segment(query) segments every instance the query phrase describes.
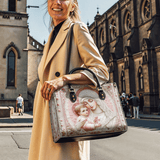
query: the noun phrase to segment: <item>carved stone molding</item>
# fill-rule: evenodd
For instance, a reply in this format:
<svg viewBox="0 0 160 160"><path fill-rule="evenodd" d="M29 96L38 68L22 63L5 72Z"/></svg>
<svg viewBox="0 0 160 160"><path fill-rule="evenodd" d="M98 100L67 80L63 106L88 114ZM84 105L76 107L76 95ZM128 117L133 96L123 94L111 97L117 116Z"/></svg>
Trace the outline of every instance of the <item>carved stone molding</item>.
<svg viewBox="0 0 160 160"><path fill-rule="evenodd" d="M4 19L10 19L10 16L6 14L2 16Z"/></svg>
<svg viewBox="0 0 160 160"><path fill-rule="evenodd" d="M133 57L133 59L141 58L142 56L142 52L137 52L139 53L136 53L132 55Z"/></svg>
<svg viewBox="0 0 160 160"><path fill-rule="evenodd" d="M109 60L109 62L113 62L117 60L116 59L115 53L110 53Z"/></svg>
<svg viewBox="0 0 160 160"><path fill-rule="evenodd" d="M35 49L34 50L40 51L38 50L43 50L44 46L32 37L29 35L29 44L33 46Z"/></svg>
<svg viewBox="0 0 160 160"><path fill-rule="evenodd" d="M142 58L143 62L142 65L148 63L149 62L148 57L148 52L143 52L142 54Z"/></svg>
<svg viewBox="0 0 160 160"><path fill-rule="evenodd" d="M18 57L19 60L21 58L19 49L18 48L12 41L5 49L4 51L3 58L6 58L6 56L8 49L13 48L17 51Z"/></svg>
<svg viewBox="0 0 160 160"><path fill-rule="evenodd" d="M114 64L115 63L111 62L109 67L109 71L110 73L114 72Z"/></svg>
<svg viewBox="0 0 160 160"><path fill-rule="evenodd" d="M0 11L0 17L1 15L4 19L5 18L9 19L11 17L15 17L16 20L16 17L21 17L21 19L24 18L28 18L28 14L26 13L21 13L9 11Z"/></svg>
<svg viewBox="0 0 160 160"><path fill-rule="evenodd" d="M148 38L144 38L142 44L142 48L141 49L142 51L147 50L151 48L151 43L149 39Z"/></svg>
<svg viewBox="0 0 160 160"><path fill-rule="evenodd" d="M22 20L22 17L20 16L15 16L15 19L18 20Z"/></svg>
<svg viewBox="0 0 160 160"><path fill-rule="evenodd" d="M129 58L124 58L124 69L129 69Z"/></svg>
<svg viewBox="0 0 160 160"><path fill-rule="evenodd" d="M155 52L160 52L160 46L159 46L155 48Z"/></svg>
<svg viewBox="0 0 160 160"><path fill-rule="evenodd" d="M130 46L125 46L124 54L124 58L125 57L133 55L131 54L131 50Z"/></svg>

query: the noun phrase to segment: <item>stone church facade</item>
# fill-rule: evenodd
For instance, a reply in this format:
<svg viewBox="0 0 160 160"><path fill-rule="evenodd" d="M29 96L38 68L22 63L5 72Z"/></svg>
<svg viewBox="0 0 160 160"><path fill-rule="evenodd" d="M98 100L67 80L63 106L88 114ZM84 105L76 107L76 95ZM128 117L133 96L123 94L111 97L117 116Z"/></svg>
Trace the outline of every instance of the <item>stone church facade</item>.
<svg viewBox="0 0 160 160"><path fill-rule="evenodd" d="M37 75L37 70L40 59L42 55L43 45L38 42L32 37L28 33L28 26L27 22L28 18L28 14L26 12L26 4L27 0L0 0L0 58L0 106L15 106L17 97L20 92L24 99L25 105L24 111L28 111L32 106L36 84L38 80Z"/></svg>
<svg viewBox="0 0 160 160"><path fill-rule="evenodd" d="M97 14L94 22L88 27L92 36L100 51L110 72L110 82L116 82L120 93L124 91L127 93L132 92L137 94L142 93L144 97L144 107L143 109L144 113L158 112L160 109L160 38L160 0L120 0L102 15ZM43 51L43 45L38 42L28 34L28 23L27 25L28 15L26 12L26 0L1 0L0 3L0 61L0 106L15 106L15 100L19 93L22 93L25 103L25 112L32 108L36 86L38 79L37 70Z"/></svg>
<svg viewBox="0 0 160 160"><path fill-rule="evenodd" d="M32 37L29 34L28 37L28 42L27 46L28 52L28 79L27 83L28 93L28 107L32 109L33 107L34 98L37 85L38 81L38 66L40 62L41 58L43 54L43 50L44 46Z"/></svg>
<svg viewBox="0 0 160 160"><path fill-rule="evenodd" d="M120 93L124 92L127 94L131 92L136 93L137 97L141 92L144 97L144 105L143 112L146 113L156 112L160 111L160 45L160 0L120 0L116 3L108 10L102 15L98 13L95 17L95 20L90 26L88 25L89 30L103 57L107 66L108 66L110 74L110 82L116 82Z"/></svg>

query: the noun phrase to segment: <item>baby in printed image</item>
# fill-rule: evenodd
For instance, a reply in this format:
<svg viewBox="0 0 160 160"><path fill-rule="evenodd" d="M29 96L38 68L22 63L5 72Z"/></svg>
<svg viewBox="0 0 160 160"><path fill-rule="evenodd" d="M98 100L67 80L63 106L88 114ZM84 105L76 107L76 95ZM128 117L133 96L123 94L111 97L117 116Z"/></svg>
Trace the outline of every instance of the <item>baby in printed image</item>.
<svg viewBox="0 0 160 160"><path fill-rule="evenodd" d="M81 128L87 131L90 131L96 129L96 128L101 126L102 125L97 122L99 121L91 121L89 118L89 114L90 106L86 105L88 104L83 103L79 104L79 105L75 107L75 111L76 113L79 117L77 118L77 122L76 126L79 131Z"/></svg>

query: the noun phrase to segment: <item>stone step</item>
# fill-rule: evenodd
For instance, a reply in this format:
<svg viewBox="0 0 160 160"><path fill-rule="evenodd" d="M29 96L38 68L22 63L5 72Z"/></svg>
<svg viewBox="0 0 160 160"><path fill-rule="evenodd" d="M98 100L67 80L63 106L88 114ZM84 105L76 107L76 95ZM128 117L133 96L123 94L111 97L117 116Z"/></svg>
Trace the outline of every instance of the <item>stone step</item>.
<svg viewBox="0 0 160 160"><path fill-rule="evenodd" d="M10 117L10 116L14 114L14 107L10 106L0 106L0 118Z"/></svg>
<svg viewBox="0 0 160 160"><path fill-rule="evenodd" d="M9 107L1 106L0 107L0 118L10 117L11 113L11 109Z"/></svg>
<svg viewBox="0 0 160 160"><path fill-rule="evenodd" d="M14 107L10 106L9 106L12 116L14 113Z"/></svg>

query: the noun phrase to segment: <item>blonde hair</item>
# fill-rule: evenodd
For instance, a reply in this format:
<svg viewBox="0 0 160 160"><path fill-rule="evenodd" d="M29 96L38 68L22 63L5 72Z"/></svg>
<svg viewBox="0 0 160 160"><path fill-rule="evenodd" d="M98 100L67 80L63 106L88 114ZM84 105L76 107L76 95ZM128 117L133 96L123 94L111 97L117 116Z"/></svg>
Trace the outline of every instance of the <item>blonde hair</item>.
<svg viewBox="0 0 160 160"><path fill-rule="evenodd" d="M80 17L80 13L78 12L80 12L78 2L77 0L73 0L73 2L75 6L74 10L71 12L70 13L70 18L71 18L73 22L80 21L81 21Z"/></svg>
<svg viewBox="0 0 160 160"><path fill-rule="evenodd" d="M69 16L73 22L80 21L81 21L80 16L80 12L78 2L77 0L72 0L75 6L73 11L69 13L71 14ZM54 28L54 23L52 17L50 17L50 27L53 28ZM48 1L48 0L45 2L47 3Z"/></svg>

